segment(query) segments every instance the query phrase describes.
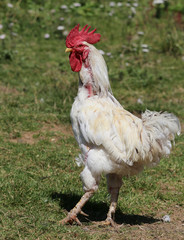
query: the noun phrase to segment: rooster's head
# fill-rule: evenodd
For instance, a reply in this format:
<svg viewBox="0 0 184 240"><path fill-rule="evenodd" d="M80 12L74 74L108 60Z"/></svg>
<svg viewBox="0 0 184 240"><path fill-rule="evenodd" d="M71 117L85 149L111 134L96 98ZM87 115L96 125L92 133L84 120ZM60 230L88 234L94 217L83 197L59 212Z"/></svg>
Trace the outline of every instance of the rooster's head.
<svg viewBox="0 0 184 240"><path fill-rule="evenodd" d="M71 30L66 39L66 48L65 52L70 52L69 58L72 71L77 72L81 71L82 63L88 57L89 51L89 47L84 43L94 44L101 40L100 39L101 35L99 33L95 33L96 29L92 30L94 31L89 32L89 30L91 27L87 25L84 26L80 32L79 30L79 24L78 24Z"/></svg>

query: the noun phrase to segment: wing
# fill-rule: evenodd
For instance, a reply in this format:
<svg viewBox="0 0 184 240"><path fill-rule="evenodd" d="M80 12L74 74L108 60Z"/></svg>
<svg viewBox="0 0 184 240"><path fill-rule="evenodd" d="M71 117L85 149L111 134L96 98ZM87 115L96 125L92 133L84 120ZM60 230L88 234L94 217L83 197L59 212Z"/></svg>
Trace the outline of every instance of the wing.
<svg viewBox="0 0 184 240"><path fill-rule="evenodd" d="M144 150L141 142L144 134L142 120L136 117L130 113L123 109L123 108L103 99L98 98L96 101L92 101L89 99L81 110L78 119L78 123L81 134L87 144L104 148L105 152L109 155L112 160L118 163L124 162L131 166L132 166L134 162L138 161L144 153L145 149Z"/></svg>

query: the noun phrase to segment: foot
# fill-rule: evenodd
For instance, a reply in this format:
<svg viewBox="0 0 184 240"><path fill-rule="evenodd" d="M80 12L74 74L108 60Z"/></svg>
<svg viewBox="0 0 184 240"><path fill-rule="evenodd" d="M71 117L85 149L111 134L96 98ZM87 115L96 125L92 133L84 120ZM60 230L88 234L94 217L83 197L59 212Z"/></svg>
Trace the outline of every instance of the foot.
<svg viewBox="0 0 184 240"><path fill-rule="evenodd" d="M95 224L99 226L108 226L117 227L117 225L112 218L108 218L104 221L96 222L92 222Z"/></svg>
<svg viewBox="0 0 184 240"><path fill-rule="evenodd" d="M79 220L76 215L69 213L67 214L69 215L59 222L63 225L67 224L71 224L71 226L74 222L81 226L82 224Z"/></svg>
<svg viewBox="0 0 184 240"><path fill-rule="evenodd" d="M69 212L67 217L66 217L62 220L59 222L63 225L68 223L69 224L73 224L75 221L78 225L82 225L82 224L79 220L76 215L70 212ZM81 209L80 214L86 217L90 216L89 215L85 213L84 213Z"/></svg>
<svg viewBox="0 0 184 240"><path fill-rule="evenodd" d="M85 204L90 198L94 193L94 190L90 190L90 191L85 192L83 196L82 196L80 200L72 210L68 213L67 217L66 217L61 221L59 222L64 225L65 224L70 223L68 224L73 224L73 222L75 222L79 225L82 225L78 218L77 219L77 215L81 213L82 214L86 216L88 215L86 214L82 211L82 208Z"/></svg>

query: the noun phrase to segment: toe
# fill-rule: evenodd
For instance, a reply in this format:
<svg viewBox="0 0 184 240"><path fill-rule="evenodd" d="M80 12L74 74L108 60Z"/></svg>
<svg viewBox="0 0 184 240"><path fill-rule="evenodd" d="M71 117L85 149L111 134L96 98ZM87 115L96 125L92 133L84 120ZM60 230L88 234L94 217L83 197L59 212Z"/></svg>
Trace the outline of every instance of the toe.
<svg viewBox="0 0 184 240"><path fill-rule="evenodd" d="M68 214L68 216L59 222L63 225L67 224L71 224L72 225L75 221L78 225L82 225L82 224L79 220L76 215L72 215Z"/></svg>
<svg viewBox="0 0 184 240"><path fill-rule="evenodd" d="M110 219L108 217L105 221L95 222L92 223L95 224L98 226L109 226L116 227L116 223L112 220L114 219Z"/></svg>

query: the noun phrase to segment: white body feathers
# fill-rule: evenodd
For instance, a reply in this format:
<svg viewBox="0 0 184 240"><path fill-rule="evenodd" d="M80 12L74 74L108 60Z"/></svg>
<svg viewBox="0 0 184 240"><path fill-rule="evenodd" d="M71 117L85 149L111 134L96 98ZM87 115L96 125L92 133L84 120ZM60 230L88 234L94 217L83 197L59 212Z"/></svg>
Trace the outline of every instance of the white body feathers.
<svg viewBox="0 0 184 240"><path fill-rule="evenodd" d="M90 52L88 56L86 66L83 62L82 68L79 74L80 81L78 94L72 107L71 114L72 125L75 137L81 150L81 154L77 160L79 163L83 163L85 167L81 175L85 190L93 189L97 189L101 173L110 174L116 174L120 176L134 175L143 170L144 166L154 166L159 162L160 158L169 154L171 149L175 134L180 134L180 124L178 119L173 114L147 111L143 114L141 119L133 115L124 109L120 104L113 96L111 92L106 65L104 59L95 47L87 43L85 43L89 48ZM89 97L89 89L86 87L88 83L92 88L93 94Z"/></svg>

